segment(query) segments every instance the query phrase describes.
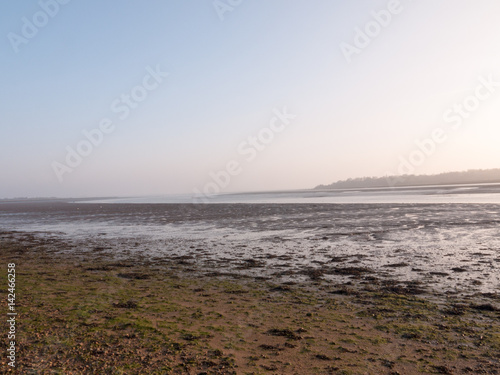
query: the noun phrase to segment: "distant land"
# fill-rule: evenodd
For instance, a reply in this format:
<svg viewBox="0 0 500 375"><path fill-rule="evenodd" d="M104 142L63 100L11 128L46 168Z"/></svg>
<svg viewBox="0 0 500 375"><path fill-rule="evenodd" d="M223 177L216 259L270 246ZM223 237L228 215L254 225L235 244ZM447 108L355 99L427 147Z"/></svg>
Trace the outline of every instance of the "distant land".
<svg viewBox="0 0 500 375"><path fill-rule="evenodd" d="M30 202L28 203L37 202L52 202L61 201L66 202L70 201L73 202L88 201L89 199L96 200L100 200L115 199L119 197L110 196L112 197L89 197L71 198L49 197L24 197L4 198L0 198L0 203L15 203Z"/></svg>
<svg viewBox="0 0 500 375"><path fill-rule="evenodd" d="M313 188L317 190L332 189L369 188L380 188L395 187L412 186L435 185L473 184L484 183L500 183L500 168L496 169L476 169L458 172L450 172L431 175L405 175L377 177L370 177L350 178L346 180L338 181L328 185L319 185Z"/></svg>

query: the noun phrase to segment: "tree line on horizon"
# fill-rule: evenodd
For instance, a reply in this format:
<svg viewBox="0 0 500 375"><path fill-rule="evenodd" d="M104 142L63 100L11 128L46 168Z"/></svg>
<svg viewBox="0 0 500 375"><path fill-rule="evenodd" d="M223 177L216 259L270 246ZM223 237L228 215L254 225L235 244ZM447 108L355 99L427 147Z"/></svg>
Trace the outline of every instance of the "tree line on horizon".
<svg viewBox="0 0 500 375"><path fill-rule="evenodd" d="M368 177L350 178L346 180L340 180L328 185L318 185L313 189L332 189L355 188L397 187L408 186L431 185L444 185L478 183L489 183L500 182L500 168L494 169L476 169L458 172L449 172L431 175L405 175L377 177Z"/></svg>

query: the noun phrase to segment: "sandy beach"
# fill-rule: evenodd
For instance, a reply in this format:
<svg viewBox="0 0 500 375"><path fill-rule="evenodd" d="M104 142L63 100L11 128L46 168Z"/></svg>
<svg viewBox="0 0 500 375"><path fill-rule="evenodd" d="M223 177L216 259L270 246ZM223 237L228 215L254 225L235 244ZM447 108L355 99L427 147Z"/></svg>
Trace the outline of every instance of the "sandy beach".
<svg viewBox="0 0 500 375"><path fill-rule="evenodd" d="M198 205L70 204L65 202L5 203L0 206L0 245L4 275L7 263L16 263L18 323L18 373L103 374L419 374L498 374L500 366L500 301L498 281L500 207L496 205L415 205L391 204L369 205L266 205L236 204ZM3 358L2 370L9 370Z"/></svg>

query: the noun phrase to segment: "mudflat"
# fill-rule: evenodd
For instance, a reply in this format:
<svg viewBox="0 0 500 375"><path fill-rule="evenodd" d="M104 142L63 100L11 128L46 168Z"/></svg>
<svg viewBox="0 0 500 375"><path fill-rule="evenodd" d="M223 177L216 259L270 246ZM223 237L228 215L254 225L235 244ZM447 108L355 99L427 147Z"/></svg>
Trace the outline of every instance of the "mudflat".
<svg viewBox="0 0 500 375"><path fill-rule="evenodd" d="M104 374L317 374L497 374L500 370L500 299L497 282L500 247L494 234L498 229L499 206L488 205L216 205L197 207L186 205L96 205L53 203L0 206L0 254L4 276L9 263L16 263L17 363L19 373ZM9 372L6 359L2 358L2 371Z"/></svg>

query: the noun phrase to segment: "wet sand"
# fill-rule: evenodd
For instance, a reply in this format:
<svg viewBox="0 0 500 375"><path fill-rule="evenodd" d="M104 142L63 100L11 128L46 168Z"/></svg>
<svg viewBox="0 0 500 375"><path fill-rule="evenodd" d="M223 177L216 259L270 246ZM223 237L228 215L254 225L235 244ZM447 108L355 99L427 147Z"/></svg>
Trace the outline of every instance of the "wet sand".
<svg viewBox="0 0 500 375"><path fill-rule="evenodd" d="M19 362L26 371L73 373L121 373L306 374L312 373L357 374L469 373L498 374L500 353L498 274L500 206L492 205L109 205L48 202L35 204L0 204L1 254L3 264L15 261L19 272L20 334Z"/></svg>

